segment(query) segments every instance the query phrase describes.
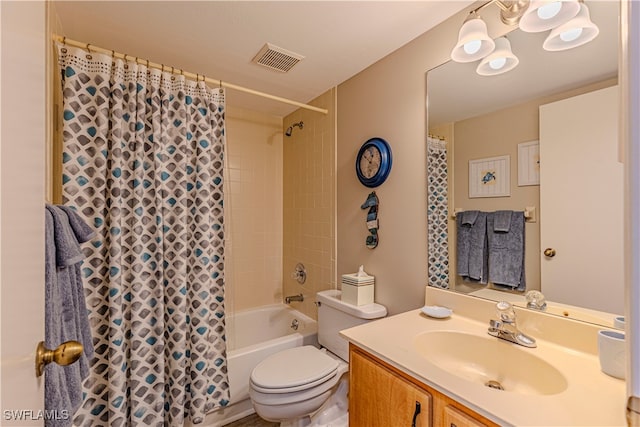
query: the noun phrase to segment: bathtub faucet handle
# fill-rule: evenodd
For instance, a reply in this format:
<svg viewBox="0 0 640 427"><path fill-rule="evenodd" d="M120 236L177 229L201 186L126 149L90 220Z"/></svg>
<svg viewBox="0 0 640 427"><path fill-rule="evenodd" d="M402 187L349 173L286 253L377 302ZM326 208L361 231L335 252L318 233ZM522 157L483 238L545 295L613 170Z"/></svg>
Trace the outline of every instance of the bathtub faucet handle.
<svg viewBox="0 0 640 427"><path fill-rule="evenodd" d="M298 263L295 268L294 272L292 272L291 277L296 280L299 284L304 284L306 280L307 274L306 270L303 264L302 263Z"/></svg>

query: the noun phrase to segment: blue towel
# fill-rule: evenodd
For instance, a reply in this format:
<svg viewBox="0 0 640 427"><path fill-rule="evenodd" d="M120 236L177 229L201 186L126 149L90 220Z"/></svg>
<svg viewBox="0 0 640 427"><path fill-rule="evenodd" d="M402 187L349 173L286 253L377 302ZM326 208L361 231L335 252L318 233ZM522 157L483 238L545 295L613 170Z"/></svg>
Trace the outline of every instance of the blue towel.
<svg viewBox="0 0 640 427"><path fill-rule="evenodd" d="M494 223L493 230L496 232L509 232L511 221L513 211L506 211L502 210L500 211L496 211L493 215L494 219Z"/></svg>
<svg viewBox="0 0 640 427"><path fill-rule="evenodd" d="M73 415L82 403L82 381L89 375L89 359L94 352L83 287L80 265L84 257L79 244L88 240L96 234L75 212L68 208L47 205L45 213L45 347L55 349L63 342L73 340L80 342L84 348L83 354L77 363L67 366L62 366L52 363L45 367L45 410L55 411L59 414L66 410L69 415L68 419L57 419L45 420L45 427L66 427L72 425Z"/></svg>
<svg viewBox="0 0 640 427"><path fill-rule="evenodd" d="M488 263L487 256L488 255L486 234L487 226L487 213L476 211L466 211L457 213L457 274L461 276L464 280L486 284L487 280Z"/></svg>
<svg viewBox="0 0 640 427"><path fill-rule="evenodd" d="M508 211L510 218L509 224L507 232L496 230L496 214L499 212L488 214L487 219L488 255L489 271L489 281L499 286L507 287L513 290L523 291L526 289L525 276L525 223L524 212L520 212ZM505 225L503 220L501 226Z"/></svg>

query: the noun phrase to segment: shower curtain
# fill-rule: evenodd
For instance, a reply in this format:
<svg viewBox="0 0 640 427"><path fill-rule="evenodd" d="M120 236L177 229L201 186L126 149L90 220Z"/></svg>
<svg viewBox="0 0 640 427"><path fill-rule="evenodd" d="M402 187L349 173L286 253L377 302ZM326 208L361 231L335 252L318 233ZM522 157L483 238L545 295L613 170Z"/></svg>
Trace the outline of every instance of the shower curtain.
<svg viewBox="0 0 640 427"><path fill-rule="evenodd" d="M449 261L448 238L448 179L447 156L447 142L428 136L427 141L427 189L428 208L427 212L428 232L428 285L445 289L449 288Z"/></svg>
<svg viewBox="0 0 640 427"><path fill-rule="evenodd" d="M212 408L226 405L229 399L225 337L224 294L223 176L224 92L142 65L58 44L63 96L63 203L72 207L95 227L101 238L89 249L84 263L85 289L95 349L91 375L84 384L85 401L73 421L78 426L181 426L187 418L198 424Z"/></svg>

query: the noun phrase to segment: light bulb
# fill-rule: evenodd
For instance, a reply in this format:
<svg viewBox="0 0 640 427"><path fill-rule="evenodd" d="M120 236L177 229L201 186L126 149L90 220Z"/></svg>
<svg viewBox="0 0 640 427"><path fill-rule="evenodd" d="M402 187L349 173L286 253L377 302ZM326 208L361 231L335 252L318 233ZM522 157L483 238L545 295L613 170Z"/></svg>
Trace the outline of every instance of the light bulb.
<svg viewBox="0 0 640 427"><path fill-rule="evenodd" d="M489 65L491 69L496 70L498 70L504 67L506 63L507 59L504 57L499 57L501 58L496 58L489 61Z"/></svg>
<svg viewBox="0 0 640 427"><path fill-rule="evenodd" d="M537 12L538 18L545 20L550 19L556 16L559 12L562 7L561 1L554 1L538 8Z"/></svg>
<svg viewBox="0 0 640 427"><path fill-rule="evenodd" d="M483 43L479 40L472 40L472 41L465 43L463 48L465 52L466 53L470 55L475 53L478 52L482 44Z"/></svg>
<svg viewBox="0 0 640 427"><path fill-rule="evenodd" d="M573 41L577 39L581 36L583 32L583 28L582 27L578 28L571 29L561 33L559 36L561 40L565 42L569 42Z"/></svg>

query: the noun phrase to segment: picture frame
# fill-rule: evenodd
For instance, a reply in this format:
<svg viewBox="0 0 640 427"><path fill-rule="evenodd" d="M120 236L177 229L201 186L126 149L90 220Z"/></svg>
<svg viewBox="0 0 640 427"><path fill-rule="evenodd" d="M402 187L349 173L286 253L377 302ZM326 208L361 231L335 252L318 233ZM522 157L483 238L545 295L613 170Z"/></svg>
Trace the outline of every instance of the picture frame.
<svg viewBox="0 0 640 427"><path fill-rule="evenodd" d="M540 185L540 165L539 142L538 140L534 140L518 144L518 186L529 186Z"/></svg>
<svg viewBox="0 0 640 427"><path fill-rule="evenodd" d="M507 197L510 196L510 155L504 155L495 157L485 158L469 161L469 198Z"/></svg>

